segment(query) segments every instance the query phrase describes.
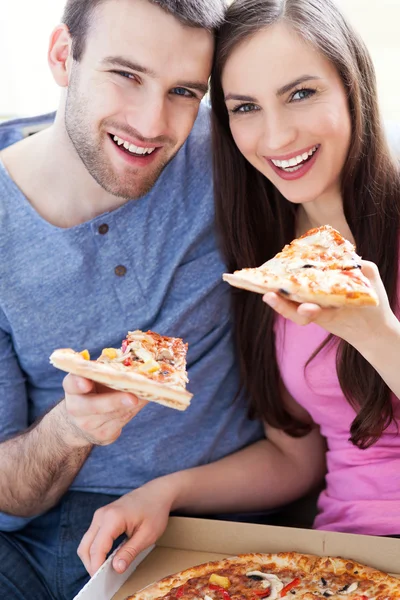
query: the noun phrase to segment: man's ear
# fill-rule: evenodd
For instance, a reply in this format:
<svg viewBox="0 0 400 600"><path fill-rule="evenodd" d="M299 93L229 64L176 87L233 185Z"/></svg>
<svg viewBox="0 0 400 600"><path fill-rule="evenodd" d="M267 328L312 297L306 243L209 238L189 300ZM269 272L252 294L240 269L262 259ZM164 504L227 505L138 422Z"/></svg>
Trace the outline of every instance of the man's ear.
<svg viewBox="0 0 400 600"><path fill-rule="evenodd" d="M48 62L54 78L57 84L61 87L67 87L69 83L70 65L72 62L72 40L68 28L65 24L60 24L53 31L50 38L48 53Z"/></svg>

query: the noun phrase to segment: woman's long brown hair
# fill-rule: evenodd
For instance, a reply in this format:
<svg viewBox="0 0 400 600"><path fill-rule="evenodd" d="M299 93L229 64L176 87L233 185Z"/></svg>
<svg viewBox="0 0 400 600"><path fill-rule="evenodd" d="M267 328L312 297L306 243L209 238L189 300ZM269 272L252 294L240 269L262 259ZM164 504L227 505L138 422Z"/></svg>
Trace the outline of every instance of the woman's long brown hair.
<svg viewBox="0 0 400 600"><path fill-rule="evenodd" d="M329 59L338 71L347 92L352 125L351 143L342 174L342 191L345 217L354 236L358 253L377 264L392 307L396 310L398 268L400 180L398 168L387 146L379 114L375 75L371 59L363 43L331 0L235 0L227 12L226 20L217 37L216 58L211 81L212 119L216 212L222 247L229 271L258 266L273 256L295 237L295 207L285 199L271 183L245 160L233 141L221 83L221 77L225 63L231 52L243 41L262 29L284 19L303 38ZM259 295L233 288L232 296L236 336L242 380L250 399L250 416L262 418L273 427L282 429L294 436L304 435L310 428L294 417L285 409L279 394L279 372L275 353L274 312L263 303ZM349 344L330 335L313 356L329 341L337 342L336 367L341 388L347 400L357 413L350 430L350 441L362 449L372 445L393 420L393 411L389 389L375 369Z"/></svg>

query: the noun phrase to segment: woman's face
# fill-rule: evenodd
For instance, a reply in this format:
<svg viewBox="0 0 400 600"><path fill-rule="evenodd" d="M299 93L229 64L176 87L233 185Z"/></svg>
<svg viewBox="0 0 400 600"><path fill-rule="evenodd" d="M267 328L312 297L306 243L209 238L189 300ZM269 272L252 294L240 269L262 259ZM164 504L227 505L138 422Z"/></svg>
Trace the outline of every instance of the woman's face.
<svg viewBox="0 0 400 600"><path fill-rule="evenodd" d="M349 148L351 133L350 115L344 86L335 68L327 59L311 46L307 44L287 25L280 23L261 31L235 48L227 61L223 72L222 83L233 137L239 149L246 159L275 185L285 198L294 203L313 201L340 190L341 173Z"/></svg>

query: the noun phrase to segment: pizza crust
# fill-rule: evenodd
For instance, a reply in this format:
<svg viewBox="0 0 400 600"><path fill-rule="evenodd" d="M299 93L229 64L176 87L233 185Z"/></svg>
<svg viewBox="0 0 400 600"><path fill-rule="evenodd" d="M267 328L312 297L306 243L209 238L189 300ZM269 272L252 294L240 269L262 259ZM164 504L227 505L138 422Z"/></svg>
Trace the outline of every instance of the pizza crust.
<svg viewBox="0 0 400 600"><path fill-rule="evenodd" d="M190 401L193 395L185 389L176 388L164 383L159 383L137 373L117 369L113 367L111 363L103 363L84 359L81 354L71 349L56 349L50 357L50 361L56 368L103 384L113 389L134 394L141 399L179 410L183 411L190 405Z"/></svg>
<svg viewBox="0 0 400 600"><path fill-rule="evenodd" d="M353 292L337 294L330 292L323 293L317 290L309 291L303 285L300 294L299 291L300 286L291 285L290 281L282 279L281 283L263 282L257 282L260 278L259 273L252 274L250 268L242 271L238 271L232 274L223 274L223 280L232 286L246 290L264 294L268 292L274 292L285 298L298 303L311 303L316 304L324 308L339 308L345 306L376 306L378 302L376 295L372 290L372 293ZM288 294L284 294L283 290L287 290Z"/></svg>

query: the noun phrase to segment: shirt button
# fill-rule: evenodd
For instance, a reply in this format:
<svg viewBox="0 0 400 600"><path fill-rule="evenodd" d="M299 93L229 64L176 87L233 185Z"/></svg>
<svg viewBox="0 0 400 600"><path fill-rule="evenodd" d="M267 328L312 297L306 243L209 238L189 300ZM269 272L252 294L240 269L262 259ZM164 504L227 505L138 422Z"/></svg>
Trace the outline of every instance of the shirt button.
<svg viewBox="0 0 400 600"><path fill-rule="evenodd" d="M99 234L104 235L108 233L109 229L109 228L108 224L103 224L99 226L98 230Z"/></svg>
<svg viewBox="0 0 400 600"><path fill-rule="evenodd" d="M120 265L115 268L115 274L120 277L122 277L127 273L127 269L125 266L121 265Z"/></svg>

